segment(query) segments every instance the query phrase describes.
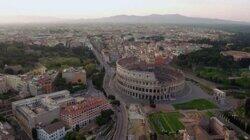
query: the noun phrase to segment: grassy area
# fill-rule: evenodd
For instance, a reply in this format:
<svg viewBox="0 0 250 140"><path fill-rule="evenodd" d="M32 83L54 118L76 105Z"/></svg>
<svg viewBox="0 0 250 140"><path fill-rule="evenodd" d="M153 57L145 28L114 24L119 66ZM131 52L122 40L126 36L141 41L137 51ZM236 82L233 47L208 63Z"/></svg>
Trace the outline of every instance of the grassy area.
<svg viewBox="0 0 250 140"><path fill-rule="evenodd" d="M0 94L0 99L2 100L6 100L14 96L13 95L13 94L9 92L5 93Z"/></svg>
<svg viewBox="0 0 250 140"><path fill-rule="evenodd" d="M214 67L202 67L204 68L200 68L195 71L195 74L199 77L203 78L216 82L221 82L223 83L228 82L227 79L228 75L227 74L224 70Z"/></svg>
<svg viewBox="0 0 250 140"><path fill-rule="evenodd" d="M210 111L206 111L205 114L208 118L209 116L209 118L214 116L214 113Z"/></svg>
<svg viewBox="0 0 250 140"><path fill-rule="evenodd" d="M194 109L201 110L212 109L217 108L217 106L211 102L205 99L195 99L193 100L188 102L182 103L174 104L172 105L176 108L174 109Z"/></svg>
<svg viewBox="0 0 250 140"><path fill-rule="evenodd" d="M238 71L235 71L238 73L235 73L239 76L243 76L250 77L250 72L248 68L243 68L239 69Z"/></svg>
<svg viewBox="0 0 250 140"><path fill-rule="evenodd" d="M232 96L234 98L238 99L242 99L249 98L250 96L250 90L242 90L242 92L235 92L237 91L231 92L227 92L227 96Z"/></svg>
<svg viewBox="0 0 250 140"><path fill-rule="evenodd" d="M72 66L82 66L81 63L80 59L76 57L54 57L50 58L41 58L40 60L42 64L46 66L46 67L50 69L55 68L62 68Z"/></svg>
<svg viewBox="0 0 250 140"><path fill-rule="evenodd" d="M174 134L178 132L178 130L184 129L184 125L179 121L180 115L178 112L173 112L169 113L157 112L159 113L150 114L149 116L149 120L151 125L155 130L158 134Z"/></svg>
<svg viewBox="0 0 250 140"><path fill-rule="evenodd" d="M246 115L246 111L244 107L245 106L240 106L242 107L237 107L239 108L235 109L233 113L235 114L233 115L235 115L242 119L246 118L245 113Z"/></svg>
<svg viewBox="0 0 250 140"><path fill-rule="evenodd" d="M77 91L81 91L86 89L87 88L86 85L80 85L82 84L78 85L75 85L71 86L69 90L71 94L72 93L73 94L77 92Z"/></svg>

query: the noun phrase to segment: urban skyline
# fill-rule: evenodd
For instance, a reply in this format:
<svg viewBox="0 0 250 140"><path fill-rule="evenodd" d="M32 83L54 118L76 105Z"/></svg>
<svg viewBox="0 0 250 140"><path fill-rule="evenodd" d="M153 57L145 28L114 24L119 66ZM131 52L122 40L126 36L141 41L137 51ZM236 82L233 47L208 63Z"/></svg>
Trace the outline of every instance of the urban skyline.
<svg viewBox="0 0 250 140"><path fill-rule="evenodd" d="M0 5L0 140L162 140L172 139L177 140L249 140L250 136L250 0L121 0L11 0L7 1L1 0Z"/></svg>

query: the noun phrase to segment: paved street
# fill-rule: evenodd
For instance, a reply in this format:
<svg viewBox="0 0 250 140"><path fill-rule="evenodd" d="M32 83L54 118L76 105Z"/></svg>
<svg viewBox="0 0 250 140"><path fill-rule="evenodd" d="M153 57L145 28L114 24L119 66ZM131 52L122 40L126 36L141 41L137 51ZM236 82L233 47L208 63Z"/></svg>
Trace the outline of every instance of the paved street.
<svg viewBox="0 0 250 140"><path fill-rule="evenodd" d="M189 79L191 79L203 85L205 85L213 89L214 88L219 87L217 86L222 86L220 84L209 81L198 77L191 73L186 71L184 71L185 77Z"/></svg>
<svg viewBox="0 0 250 140"><path fill-rule="evenodd" d="M115 112L117 116L115 132L113 136L113 140L126 140L127 134L127 128L128 120L126 106L125 102L123 100L119 95L117 97L117 94L113 88L109 86L110 81L112 81L112 78L114 74L114 70L106 63L98 51L91 45L93 44L89 44L89 46L92 50L96 57L100 63L101 66L105 68L105 74L104 78L103 87L107 95L115 95L118 100L119 100L121 104L119 108L119 112L117 109L116 112Z"/></svg>

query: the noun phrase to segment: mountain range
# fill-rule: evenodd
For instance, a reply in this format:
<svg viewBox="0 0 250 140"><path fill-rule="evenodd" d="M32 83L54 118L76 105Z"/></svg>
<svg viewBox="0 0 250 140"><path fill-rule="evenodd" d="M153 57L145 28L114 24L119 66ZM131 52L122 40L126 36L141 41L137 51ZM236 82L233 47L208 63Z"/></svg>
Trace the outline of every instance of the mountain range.
<svg viewBox="0 0 250 140"><path fill-rule="evenodd" d="M218 19L203 18L195 17L189 17L177 14L169 14L161 15L157 14L153 14L151 15L144 16L128 15L120 15L107 17L92 19L66 19L50 17L46 17L28 16L22 16L8 17L0 18L1 23L153 23L172 24L235 24L250 25L250 23L241 21L237 21Z"/></svg>
<svg viewBox="0 0 250 140"><path fill-rule="evenodd" d="M152 15L144 16L126 15L119 15L115 16L107 17L96 19L81 19L77 21L80 22L90 22L113 23L157 23L176 24L249 24L250 26L250 23L245 22L228 20L218 19L203 18L193 17L189 17L177 14L167 14L163 15L153 14Z"/></svg>

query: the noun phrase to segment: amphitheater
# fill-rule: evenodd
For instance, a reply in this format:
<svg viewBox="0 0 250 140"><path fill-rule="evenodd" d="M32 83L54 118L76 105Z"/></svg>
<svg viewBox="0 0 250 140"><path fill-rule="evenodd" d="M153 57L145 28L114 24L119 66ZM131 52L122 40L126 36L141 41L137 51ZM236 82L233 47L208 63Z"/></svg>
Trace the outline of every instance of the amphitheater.
<svg viewBox="0 0 250 140"><path fill-rule="evenodd" d="M179 70L172 68L166 64L150 64L142 60L135 57L130 57L126 58L123 58L117 61L116 65L116 69L115 84L117 88L122 94L126 94L134 98L142 100L153 100L158 101L165 100L169 100L183 95L183 90L185 86L185 79L182 72Z"/></svg>

